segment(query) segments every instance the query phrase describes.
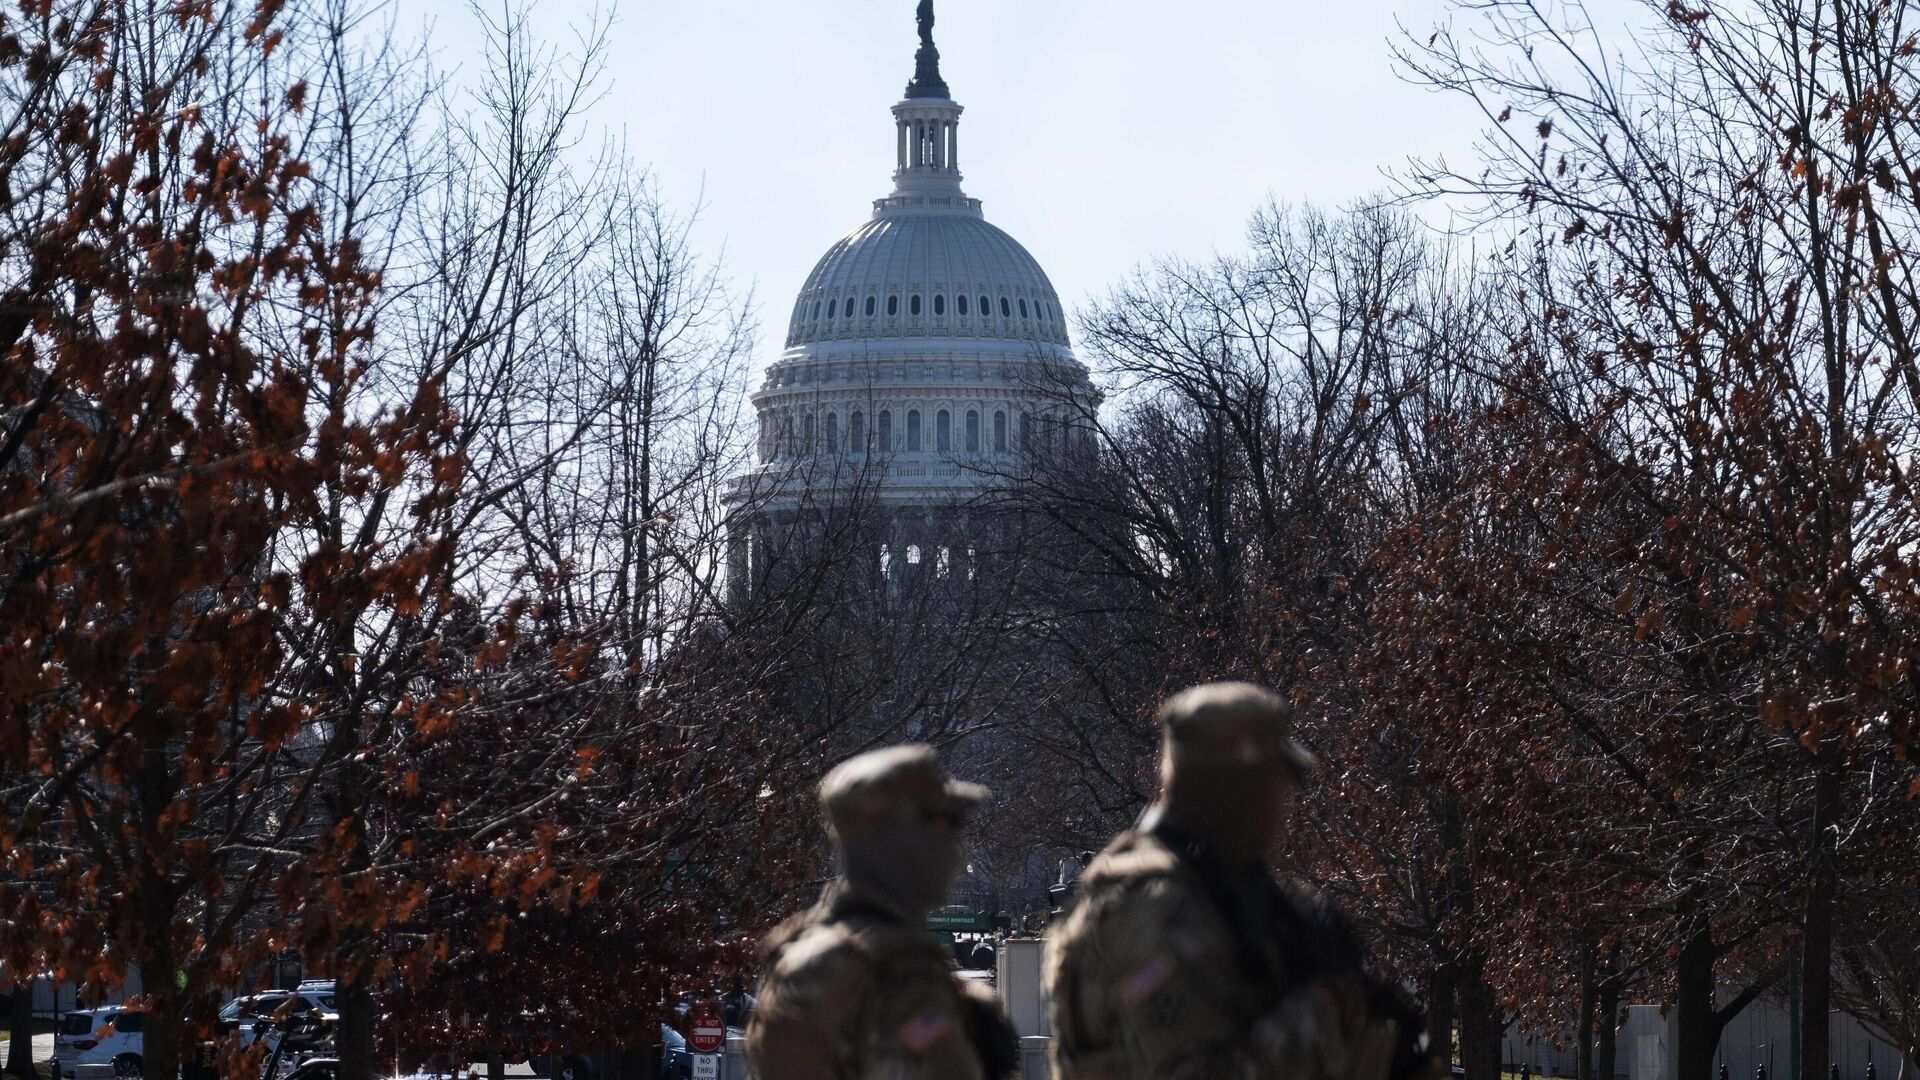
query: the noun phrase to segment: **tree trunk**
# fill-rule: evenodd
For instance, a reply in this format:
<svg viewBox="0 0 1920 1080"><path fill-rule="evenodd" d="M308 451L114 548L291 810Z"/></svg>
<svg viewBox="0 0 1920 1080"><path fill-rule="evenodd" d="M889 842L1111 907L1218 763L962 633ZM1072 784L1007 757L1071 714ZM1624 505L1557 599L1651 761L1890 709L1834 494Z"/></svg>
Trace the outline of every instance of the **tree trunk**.
<svg viewBox="0 0 1920 1080"><path fill-rule="evenodd" d="M1598 1080L1614 1080L1617 1075L1617 1052L1619 1013L1621 992L1620 985L1610 977L1598 986L1596 1006L1597 1020L1597 1049L1595 1066Z"/></svg>
<svg viewBox="0 0 1920 1080"><path fill-rule="evenodd" d="M1494 993L1481 976L1478 961L1464 967L1460 977L1459 992L1462 1062L1467 1080L1500 1080L1501 1066L1501 1037L1504 1027Z"/></svg>
<svg viewBox="0 0 1920 1080"><path fill-rule="evenodd" d="M374 1076L375 1006L372 989L365 970L366 965L355 964L337 984L336 1002L340 1016L336 1039L336 1047L341 1063L340 1080L370 1080Z"/></svg>
<svg viewBox="0 0 1920 1080"><path fill-rule="evenodd" d="M336 1003L340 1012L335 1046L341 1063L338 1080L374 1080L376 1017L372 980L371 940L366 932L356 927L344 936L336 952ZM349 822L351 845L343 864L349 873L363 872L371 865L364 812L367 802L364 794L368 787L357 772L342 772L341 805Z"/></svg>
<svg viewBox="0 0 1920 1080"><path fill-rule="evenodd" d="M489 1053L487 1059L487 1080L504 1080L505 1076L506 1062L504 1055L497 1050Z"/></svg>
<svg viewBox="0 0 1920 1080"><path fill-rule="evenodd" d="M1576 1080L1594 1080L1594 1045L1596 991L1594 947L1590 944L1583 944L1580 953L1580 997L1576 1036L1577 1041Z"/></svg>
<svg viewBox="0 0 1920 1080"><path fill-rule="evenodd" d="M138 781L141 811L140 834L144 850L137 854L138 901L135 907L139 939L133 953L138 959L145 1005L140 1055L142 1076L148 1080L176 1080L180 1066L184 1024L183 996L175 981L179 963L173 947L173 927L177 906L175 888L164 869L154 863L155 853L166 850L166 844L151 841L165 832L167 814L176 790L166 747L150 746L145 752L142 772Z"/></svg>
<svg viewBox="0 0 1920 1080"><path fill-rule="evenodd" d="M1717 1044L1719 1031L1715 1013L1715 965L1717 954L1710 927L1700 918L1681 950L1676 962L1676 1045L1673 1050L1677 1080L1712 1080L1712 1061Z"/></svg>
<svg viewBox="0 0 1920 1080"><path fill-rule="evenodd" d="M1452 964L1443 962L1433 968L1429 975L1426 1025L1430 1053L1444 1062L1450 1063L1455 1060L1454 1031L1456 1011L1457 976Z"/></svg>
<svg viewBox="0 0 1920 1080"><path fill-rule="evenodd" d="M607 1055L607 1072L611 1080L657 1080L659 1054L645 1050L625 1049Z"/></svg>
<svg viewBox="0 0 1920 1080"><path fill-rule="evenodd" d="M1816 778L1808 853L1808 876L1801 945L1801 988L1799 1024L1801 1080L1826 1080L1830 1064L1829 1017L1832 993L1833 912L1837 893L1837 877L1834 864L1833 829L1838 817L1840 782L1837 766L1823 765Z"/></svg>
<svg viewBox="0 0 1920 1080"><path fill-rule="evenodd" d="M328 752L339 764L333 771L334 788L325 801L335 828L345 832L342 868L347 879L369 872L373 862L367 818L378 780L361 760L363 710L371 695L364 691L350 692L355 676L345 666L331 672L334 693L344 702ZM332 961L339 1018L335 1035L335 1048L340 1064L337 1080L374 1080L376 1020L373 978L375 941L363 925L345 925L333 950ZM331 627L331 654L343 658L356 652L354 620L341 618Z"/></svg>
<svg viewBox="0 0 1920 1080"><path fill-rule="evenodd" d="M10 996L10 1035L8 1053L8 1072L25 1080L33 1080L37 1074L37 1064L33 1059L32 1041L33 1031L32 1002L33 979L22 977L15 983Z"/></svg>

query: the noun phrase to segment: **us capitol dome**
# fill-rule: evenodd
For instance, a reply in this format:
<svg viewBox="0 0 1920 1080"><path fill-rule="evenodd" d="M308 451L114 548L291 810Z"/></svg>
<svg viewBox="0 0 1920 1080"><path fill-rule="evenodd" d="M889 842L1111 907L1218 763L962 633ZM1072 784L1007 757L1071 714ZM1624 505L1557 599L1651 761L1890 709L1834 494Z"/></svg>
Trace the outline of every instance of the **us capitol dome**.
<svg viewBox="0 0 1920 1080"><path fill-rule="evenodd" d="M981 202L962 191L960 124L962 112L940 74L931 0L922 0L916 71L903 100L894 106L896 166L892 193L875 201L870 219L832 245L816 264L794 303L783 350L752 397L758 420L757 465L735 481L729 498L742 517L730 555L733 582L753 581L794 525L856 503L878 509L887 523L874 538L878 567L937 565L943 573L976 548L966 533L981 496L1013 481L1038 454L1057 461L1086 436L1080 422L1100 401L1070 345L1066 312L1044 269L1018 241L986 220Z"/></svg>

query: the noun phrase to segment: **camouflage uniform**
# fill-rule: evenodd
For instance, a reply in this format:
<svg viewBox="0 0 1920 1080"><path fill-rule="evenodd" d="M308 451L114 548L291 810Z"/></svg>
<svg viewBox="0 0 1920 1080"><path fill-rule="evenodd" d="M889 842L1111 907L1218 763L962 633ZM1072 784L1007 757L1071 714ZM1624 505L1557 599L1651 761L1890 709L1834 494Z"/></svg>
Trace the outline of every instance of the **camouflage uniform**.
<svg viewBox="0 0 1920 1080"><path fill-rule="evenodd" d="M1374 1019L1376 999L1385 989L1363 977L1359 948L1331 908L1312 897L1282 890L1255 852L1278 820L1278 800L1255 806L1257 793L1302 772L1312 759L1288 738L1284 704L1270 692L1243 684L1220 684L1179 695L1161 712L1167 735L1163 794L1139 827L1116 838L1082 875L1074 908L1049 934L1046 977L1052 1015L1054 1080L1374 1080L1417 1075L1417 1058L1397 1055L1409 1032L1403 1012L1386 1021ZM1173 807L1221 842L1220 854L1200 832L1175 826ZM1236 787L1251 797L1238 803Z"/></svg>
<svg viewBox="0 0 1920 1080"><path fill-rule="evenodd" d="M918 1080L987 1080L969 1033L970 1018L982 1007L954 975L952 963L922 923L915 925L894 910L847 889L834 889L814 908L775 933L768 941L768 966L749 1033L749 1050L761 1080Z"/></svg>
<svg viewBox="0 0 1920 1080"><path fill-rule="evenodd" d="M1351 1076L1356 1069L1349 1049L1358 1033L1338 990L1307 982L1306 966L1284 956L1277 935L1260 942L1244 940L1220 908L1219 889L1156 835L1137 831L1123 834L1090 867L1082 879L1080 901L1049 942L1047 981L1053 1012L1054 1080L1231 1080L1286 1076L1292 1080Z"/></svg>
<svg viewBox="0 0 1920 1080"><path fill-rule="evenodd" d="M966 814L987 794L984 788L948 780L930 749L914 745L864 754L835 769L821 785L821 802L844 869L813 908L790 920L768 937L763 947L763 980L747 1037L749 1056L759 1080L996 1080L1010 1071L1015 1056L1012 1035L989 997L975 994L956 977L953 962L926 927L925 915L943 901L962 860L957 832Z"/></svg>

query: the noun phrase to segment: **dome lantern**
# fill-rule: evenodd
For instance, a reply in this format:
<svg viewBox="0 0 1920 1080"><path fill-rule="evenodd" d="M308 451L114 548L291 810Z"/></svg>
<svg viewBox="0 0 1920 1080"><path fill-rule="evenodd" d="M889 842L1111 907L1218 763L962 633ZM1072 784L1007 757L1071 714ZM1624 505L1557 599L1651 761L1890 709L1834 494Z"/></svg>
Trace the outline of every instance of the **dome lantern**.
<svg viewBox="0 0 1920 1080"><path fill-rule="evenodd" d="M958 120L964 108L949 100L908 99L893 107L897 130L897 161L894 196L941 195L963 198L958 160Z"/></svg>
<svg viewBox="0 0 1920 1080"><path fill-rule="evenodd" d="M904 100L892 108L896 123L897 149L894 196L948 196L942 203L957 199L965 207L958 162L958 121L964 109L951 100L951 93L938 68L939 54L932 37L934 18L932 0L920 0L918 19L921 44L916 56L916 74L907 87Z"/></svg>

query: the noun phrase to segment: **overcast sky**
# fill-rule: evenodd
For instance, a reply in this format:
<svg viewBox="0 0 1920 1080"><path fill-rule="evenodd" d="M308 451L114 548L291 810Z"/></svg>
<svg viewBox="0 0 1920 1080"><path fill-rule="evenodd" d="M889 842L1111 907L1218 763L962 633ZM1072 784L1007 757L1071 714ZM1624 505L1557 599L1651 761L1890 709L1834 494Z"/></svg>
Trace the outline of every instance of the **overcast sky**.
<svg viewBox="0 0 1920 1080"><path fill-rule="evenodd" d="M1466 103L1402 81L1390 61L1397 20L1424 37L1448 11L1442 0L936 0L943 74L962 106L961 159L968 194L985 200L986 215L1033 251L1070 308L1101 294L1132 267L1162 253L1197 257L1238 248L1249 212L1268 198L1336 205L1387 187L1385 174L1414 154L1468 161L1481 119ZM735 281L756 290L762 319L762 363L778 350L792 299L819 255L869 216L871 200L889 191L895 143L890 113L913 70L915 0L620 0L612 30L607 92L588 119L595 128L624 136L635 158L650 168L668 197L683 208L704 197L703 247L724 253ZM479 44L465 0L396 0L403 30L427 28L439 66L471 76ZM563 44L595 9L594 0L536 0L534 29ZM1606 0L1623 19L1627 0Z"/></svg>

